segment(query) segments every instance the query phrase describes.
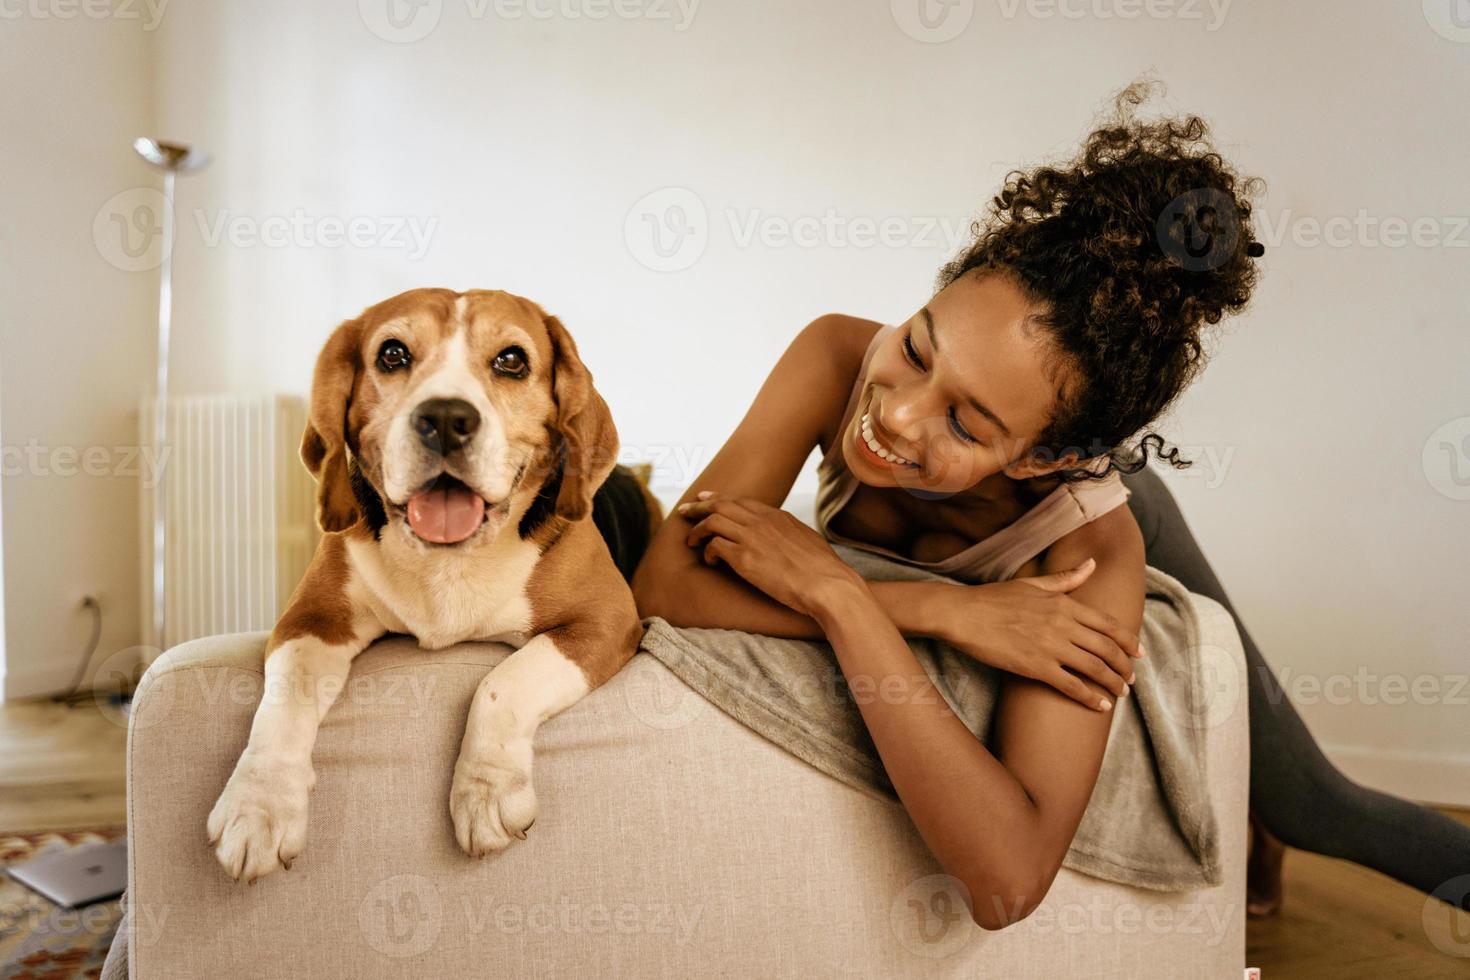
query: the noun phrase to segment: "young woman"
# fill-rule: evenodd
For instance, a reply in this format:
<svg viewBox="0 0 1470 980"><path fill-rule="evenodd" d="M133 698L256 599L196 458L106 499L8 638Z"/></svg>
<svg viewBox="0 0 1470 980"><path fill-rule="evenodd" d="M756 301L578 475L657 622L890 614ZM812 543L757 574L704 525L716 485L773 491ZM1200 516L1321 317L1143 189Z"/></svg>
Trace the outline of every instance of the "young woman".
<svg viewBox="0 0 1470 980"><path fill-rule="evenodd" d="M1010 175L968 249L942 271L937 293L897 327L849 316L825 315L802 330L774 368L744 419L652 540L633 580L640 611L678 624L828 640L846 677L900 675L913 698L865 700L859 707L893 785L929 849L968 890L976 922L1003 928L1040 904L1061 864L1098 776L1115 699L1127 696L1140 646L1145 562L1231 607L1162 482L1146 466L1150 450L1173 466L1188 466L1153 433L1124 448L1176 398L1202 365L1201 328L1245 307L1256 278L1248 199L1254 191L1212 148L1199 118L1143 123L1133 113L1147 93L1135 85L1120 96L1117 117L1093 133L1071 164ZM1281 842L1363 863L1428 892L1470 868L1470 830L1436 813L1353 785L1324 760L1241 625L1249 666L1253 812L1258 831L1250 870L1253 912L1270 912L1279 898ZM990 745L979 743L940 698L924 696L928 679L902 637L907 634L940 638L1005 672ZM945 573L953 582L866 582L834 553L836 541ZM813 447L821 451L816 532L779 508Z"/></svg>

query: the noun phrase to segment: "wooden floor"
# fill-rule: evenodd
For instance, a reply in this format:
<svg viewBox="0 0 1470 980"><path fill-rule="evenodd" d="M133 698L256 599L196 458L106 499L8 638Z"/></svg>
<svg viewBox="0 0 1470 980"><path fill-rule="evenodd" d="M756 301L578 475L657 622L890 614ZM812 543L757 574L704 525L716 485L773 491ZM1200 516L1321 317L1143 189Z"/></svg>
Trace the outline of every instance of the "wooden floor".
<svg viewBox="0 0 1470 980"><path fill-rule="evenodd" d="M1261 968L1263 980L1339 980L1343 978L1429 978L1470 977L1470 916L1454 913L1461 956L1449 956L1435 948L1426 931L1424 896L1379 874L1331 859L1292 850L1286 858L1286 897L1283 912L1277 918L1247 923L1247 964ZM119 711L89 701L73 707L38 702L0 705L0 832L74 828L126 822L124 777L126 733ZM1440 935L1447 936L1447 907L1434 902ZM1470 811L1444 811L1470 825Z"/></svg>
<svg viewBox="0 0 1470 980"><path fill-rule="evenodd" d="M1287 852L1285 867L1285 898L1280 916L1247 923L1247 965L1261 967L1263 980L1274 977L1295 980L1331 980L1348 977L1401 978L1417 980L1470 977L1470 917L1380 874L1339 860L1293 850ZM1432 929L1445 945L1459 953L1455 956L1444 954L1431 942L1427 929ZM1470 811L1441 808L1442 812L1470 826Z"/></svg>
<svg viewBox="0 0 1470 980"><path fill-rule="evenodd" d="M89 700L72 706L43 702L19 702L0 705L0 831L17 832L79 828L126 823L125 786L126 719L117 707L108 705L104 697L102 704Z"/></svg>

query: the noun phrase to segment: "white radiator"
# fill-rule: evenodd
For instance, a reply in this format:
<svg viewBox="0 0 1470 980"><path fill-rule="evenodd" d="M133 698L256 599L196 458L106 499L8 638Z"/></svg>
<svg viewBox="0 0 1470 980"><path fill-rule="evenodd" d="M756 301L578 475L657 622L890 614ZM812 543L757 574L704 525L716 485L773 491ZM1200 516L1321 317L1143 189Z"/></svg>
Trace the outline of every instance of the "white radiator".
<svg viewBox="0 0 1470 980"><path fill-rule="evenodd" d="M307 414L302 399L291 397L184 396L168 399L165 451L152 457L163 465L141 467L145 484L141 489L142 617L143 643L155 653L191 639L214 634L271 629L309 563L319 535L314 516L314 482L297 455ZM161 640L154 629L154 514L159 494L147 481L152 472L160 472L165 521L165 628ZM153 405L150 399L140 413L140 445L151 454Z"/></svg>

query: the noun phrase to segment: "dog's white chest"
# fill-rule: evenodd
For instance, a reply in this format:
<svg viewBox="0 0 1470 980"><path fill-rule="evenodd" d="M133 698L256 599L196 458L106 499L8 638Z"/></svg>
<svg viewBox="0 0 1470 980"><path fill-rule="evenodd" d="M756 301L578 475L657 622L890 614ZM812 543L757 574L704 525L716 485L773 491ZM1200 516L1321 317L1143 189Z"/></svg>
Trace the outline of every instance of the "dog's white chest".
<svg viewBox="0 0 1470 980"><path fill-rule="evenodd" d="M375 543L355 542L352 550L353 566L368 594L364 597L389 631L412 634L425 649L435 650L468 640L501 640L520 647L529 637L534 614L526 591L540 551L533 542L514 540L471 555L449 552L442 554L400 551L386 557Z"/></svg>

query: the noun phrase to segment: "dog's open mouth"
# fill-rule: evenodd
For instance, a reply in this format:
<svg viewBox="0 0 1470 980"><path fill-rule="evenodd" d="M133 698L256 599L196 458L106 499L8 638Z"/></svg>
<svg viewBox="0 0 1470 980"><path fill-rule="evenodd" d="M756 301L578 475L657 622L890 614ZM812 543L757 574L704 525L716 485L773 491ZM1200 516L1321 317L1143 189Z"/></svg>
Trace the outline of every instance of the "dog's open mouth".
<svg viewBox="0 0 1470 980"><path fill-rule="evenodd" d="M437 544L454 544L464 541L478 530L486 517L486 500L458 479L442 473L432 485L416 494L407 501L406 516L413 533L421 540Z"/></svg>

